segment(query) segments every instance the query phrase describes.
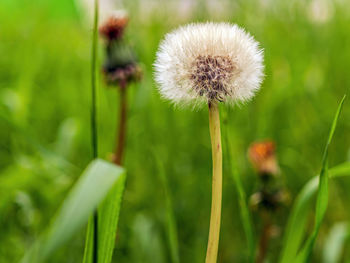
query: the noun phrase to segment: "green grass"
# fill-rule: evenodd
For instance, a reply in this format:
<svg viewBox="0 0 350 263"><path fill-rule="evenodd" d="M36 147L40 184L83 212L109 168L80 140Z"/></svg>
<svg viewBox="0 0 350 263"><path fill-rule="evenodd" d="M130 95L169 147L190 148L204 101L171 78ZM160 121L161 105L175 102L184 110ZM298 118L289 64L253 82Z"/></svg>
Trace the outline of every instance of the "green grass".
<svg viewBox="0 0 350 263"><path fill-rule="evenodd" d="M64 201L61 208L60 208L50 226L25 254L21 262L26 263L47 261L50 257L52 253L72 238L76 232L80 230L88 221L89 217L100 204L101 220L100 234L101 240L100 262L110 262L103 258L107 257L111 258L114 243L116 224L113 224L114 220L118 221L118 215L122 193L124 188L125 178L125 170L112 164L102 160L96 159L89 165L81 176L77 183ZM107 216L114 215L112 220ZM109 231L113 235L108 235Z"/></svg>
<svg viewBox="0 0 350 263"><path fill-rule="evenodd" d="M262 88L253 101L230 110L228 125L235 164L248 199L257 188L256 176L246 157L247 148L253 141L268 138L275 140L283 180L294 201L306 182L319 172L325 140L340 98L349 91L350 81L348 70L350 64L349 3L331 4L329 20L315 23L311 18L309 4L304 1L274 1L271 7L260 4L267 1L240 0L223 9L221 15L213 15L213 9L198 8L189 18L176 19L175 8L170 11L172 15L160 14L146 16L147 7L139 8L134 1L125 1L125 6L129 11L131 18L127 34L137 53L144 69L143 81L130 87L127 148L125 163L128 173L118 226L117 246L113 255L114 262L171 262L176 248L169 246L169 227L166 223L164 184L159 178L159 161L162 165L171 195L171 205L176 223L180 262L204 262L210 211L211 167L210 144L206 110L190 113L188 109L175 109L160 98L153 81L152 66L159 41L166 32L183 23L210 19L230 21L243 26L255 36L265 50L266 76ZM45 229L80 172L91 160L90 134L90 61L92 25L82 18L72 1L15 1L0 1L0 228L0 262L18 262L33 242ZM239 199L231 174L225 173L224 178L222 226L219 254L220 262L246 262L248 251L245 232L239 212ZM329 181L329 205L314 248L311 262L321 262L329 231L338 222L349 221L350 181L349 176ZM98 108L99 148L100 157L106 159L113 149L118 99L116 90L105 87L102 80L98 77L99 85L97 101ZM350 138L350 104L346 101L329 152L329 168L349 160ZM81 262L83 257L85 232L83 229L67 244L53 254L51 262ZM280 210L276 220L281 230L280 235L271 240L270 262L277 262L281 250L291 204ZM253 233L259 233L258 213L252 212ZM308 235L312 230L313 214L311 210L304 229ZM340 256L344 263L350 260L349 244L345 243L345 252ZM161 153L158 161L153 158L153 148ZM232 167L225 161L224 172ZM103 59L103 51L99 50L99 58Z"/></svg>
<svg viewBox="0 0 350 263"><path fill-rule="evenodd" d="M313 230L302 249L297 255L296 262L301 262L301 263L309 261L312 253L313 249L315 243L328 206L329 194L328 186L329 182L329 174L328 163L329 147L333 137L335 131L339 116L341 112L343 105L346 96L344 96L339 105L336 113L332 123L327 142L325 148L322 160L322 166L321 171L319 177L319 183L317 195L315 214L315 220Z"/></svg>

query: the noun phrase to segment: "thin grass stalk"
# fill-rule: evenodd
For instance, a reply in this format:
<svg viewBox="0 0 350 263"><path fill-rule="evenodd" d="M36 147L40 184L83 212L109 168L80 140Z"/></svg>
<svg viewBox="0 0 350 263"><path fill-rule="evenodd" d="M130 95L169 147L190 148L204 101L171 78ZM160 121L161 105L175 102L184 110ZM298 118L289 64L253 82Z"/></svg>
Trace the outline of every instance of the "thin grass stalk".
<svg viewBox="0 0 350 263"><path fill-rule="evenodd" d="M97 75L96 71L97 63L97 52L98 30L98 15L99 11L98 0L95 0L95 6L93 31L92 42L92 48L91 79L91 95L92 99L91 104L91 134L92 158L94 159L98 157L97 122L97 108L96 97ZM96 209L93 216L93 262L96 263L98 262L98 213Z"/></svg>
<svg viewBox="0 0 350 263"><path fill-rule="evenodd" d="M220 121L218 103L209 103L209 124L211 140L212 152L213 169L212 182L212 197L211 212L209 234L207 250L206 259L206 263L215 263L217 259L220 232L221 216L222 190L222 145L221 140Z"/></svg>
<svg viewBox="0 0 350 263"><path fill-rule="evenodd" d="M228 118L228 114L226 110L224 117L223 126L224 134L223 132L225 147L226 145L226 158L227 162L231 164L231 168L229 172L230 172L233 178L235 187L238 194L240 211L240 215L247 242L248 252L248 262L253 263L255 260L255 242L252 223L250 211L249 211L246 197L246 193L243 186L241 178L236 166L233 161L232 145L229 137Z"/></svg>
<svg viewBox="0 0 350 263"><path fill-rule="evenodd" d="M311 235L306 242L304 246L297 256L295 262L308 262L311 256L312 251L320 228L326 212L328 204L328 162L329 146L332 140L337 124L346 96L344 95L339 105L333 121L324 152L322 160L322 166L321 171L319 177L319 185L317 194L314 229Z"/></svg>
<svg viewBox="0 0 350 263"><path fill-rule="evenodd" d="M160 179L164 190L165 196L166 213L167 223L167 233L170 252L171 260L172 263L180 263L179 249L178 240L178 234L175 216L174 213L173 205L169 183L168 179L165 173L163 160L161 160L160 155L158 149L154 148L153 152L157 167L158 173Z"/></svg>
<svg viewBox="0 0 350 263"><path fill-rule="evenodd" d="M126 132L127 112L127 83L125 80L120 82L120 104L119 102L120 107L119 116L119 128L117 133L116 140L115 152L113 158L113 162L118 165L121 165L123 157L125 146Z"/></svg>

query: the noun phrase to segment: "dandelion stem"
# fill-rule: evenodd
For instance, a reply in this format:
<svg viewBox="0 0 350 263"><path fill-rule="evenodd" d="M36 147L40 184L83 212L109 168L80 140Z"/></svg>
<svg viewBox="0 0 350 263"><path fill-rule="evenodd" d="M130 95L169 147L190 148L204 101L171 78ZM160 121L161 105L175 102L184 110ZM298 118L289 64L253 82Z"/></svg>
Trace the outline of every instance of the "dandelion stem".
<svg viewBox="0 0 350 263"><path fill-rule="evenodd" d="M115 151L113 158L113 162L118 165L120 165L122 161L125 145L126 132L127 112L127 92L126 81L121 81L120 84L120 102L119 123L119 128L116 140L116 144Z"/></svg>
<svg viewBox="0 0 350 263"><path fill-rule="evenodd" d="M98 4L98 0L95 0L94 24L93 30L92 43L92 48L91 79L91 94L92 98L91 107L91 131L92 155L93 159L97 158L98 154L97 128L96 113L96 109L97 105L96 100L96 75L97 53L97 48L98 28L97 30L98 24L98 11L99 13ZM98 213L95 209L93 217L93 262L96 263L98 262Z"/></svg>
<svg viewBox="0 0 350 263"><path fill-rule="evenodd" d="M259 242L259 246L256 261L256 263L263 263L265 259L267 252L271 234L271 219L269 214L266 214L263 218L263 227L261 235Z"/></svg>
<svg viewBox="0 0 350 263"><path fill-rule="evenodd" d="M221 137L220 124L219 109L217 103L209 103L209 124L211 140L212 152L213 169L212 180L212 199L211 210L210 225L208 242L206 258L206 263L215 263L217 259L219 240L220 231L221 215L222 191L222 152Z"/></svg>

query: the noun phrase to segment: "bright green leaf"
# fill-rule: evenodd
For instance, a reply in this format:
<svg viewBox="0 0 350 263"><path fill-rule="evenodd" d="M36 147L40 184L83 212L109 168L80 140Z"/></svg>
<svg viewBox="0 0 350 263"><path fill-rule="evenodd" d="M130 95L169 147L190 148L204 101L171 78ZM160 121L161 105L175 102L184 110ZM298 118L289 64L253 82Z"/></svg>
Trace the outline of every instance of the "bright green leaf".
<svg viewBox="0 0 350 263"><path fill-rule="evenodd" d="M340 113L345 99L345 95L339 105L332 124L323 156L322 167L319 177L316 179L312 179L302 190L297 198L289 219L287 226L286 235L284 242L284 245L281 256L281 263L288 263L292 259L296 262L305 262L310 255L325 213L328 203L328 158L328 149L332 139ZM300 253L298 254L296 260L295 257L300 245L304 231L308 213L307 213L311 205L310 202L311 198L315 192L318 185L318 192L316 206L316 213L314 229L310 237L309 237Z"/></svg>
<svg viewBox="0 0 350 263"><path fill-rule="evenodd" d="M316 214L315 219L314 228L311 235L306 242L303 248L297 256L296 261L302 263L307 261L310 256L320 228L328 205L328 152L329 146L333 137L339 116L346 96L344 96L339 105L333 121L332 125L324 152L322 164L322 167L319 178L319 184L317 197L316 204Z"/></svg>
<svg viewBox="0 0 350 263"><path fill-rule="evenodd" d="M110 192L98 209L98 263L111 263L116 237L117 231L117 227L122 198L125 182L125 174L123 174L115 185ZM91 217L88 225L86 245L84 254L84 258L83 262L88 263L92 262L93 246L93 226L92 222L93 218Z"/></svg>
<svg viewBox="0 0 350 263"><path fill-rule="evenodd" d="M315 194L317 190L319 177L317 175L308 181L308 182L299 193L296 199L293 207L290 214L288 221L283 244L283 248L280 261L282 263L287 263L296 256L298 250L301 244L305 230L308 216L312 203L312 198ZM350 162L346 162L329 169L328 173L330 178L334 178L342 176L350 176Z"/></svg>
<svg viewBox="0 0 350 263"><path fill-rule="evenodd" d="M125 171L121 168L105 161L97 159L90 163L81 176L64 201L47 231L26 254L22 260L22 262L40 262L46 259L57 249L66 242L87 223L89 217L100 203L103 201L113 186L123 183Z"/></svg>
<svg viewBox="0 0 350 263"><path fill-rule="evenodd" d="M347 239L350 235L350 228L348 224L344 222L340 223L338 223L332 227L328 236L326 239L326 241L323 252L323 263L338 263L340 262L345 243Z"/></svg>

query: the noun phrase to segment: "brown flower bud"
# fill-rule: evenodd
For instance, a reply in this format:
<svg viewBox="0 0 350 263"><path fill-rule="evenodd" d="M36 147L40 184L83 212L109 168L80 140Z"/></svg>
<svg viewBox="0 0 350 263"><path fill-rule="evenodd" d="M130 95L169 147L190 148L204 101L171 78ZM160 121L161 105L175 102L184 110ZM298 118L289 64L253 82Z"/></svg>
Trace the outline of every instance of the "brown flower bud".
<svg viewBox="0 0 350 263"><path fill-rule="evenodd" d="M105 72L106 82L111 85L115 84L119 84L123 82L128 83L129 83L133 81L137 81L141 79L142 75L142 71L140 67L135 63L131 63L133 64L128 64L123 66L117 67L112 71L107 72L106 70Z"/></svg>
<svg viewBox="0 0 350 263"><path fill-rule="evenodd" d="M249 148L248 152L248 156L252 164L259 174L260 175L277 175L279 172L279 167L276 159L275 152L275 146L274 142L270 141L264 141L266 142L261 142L252 144Z"/></svg>
<svg viewBox="0 0 350 263"><path fill-rule="evenodd" d="M250 205L253 210L257 210L260 208L267 210L275 211L276 210L280 208L289 204L290 200L290 196L289 192L285 189L280 189L276 188L278 189L265 190L261 190L253 194L250 198Z"/></svg>
<svg viewBox="0 0 350 263"><path fill-rule="evenodd" d="M128 22L128 17L126 16L120 16L122 17L115 16L111 16L103 25L99 28L99 32L103 37L109 41L118 40L122 38L124 30Z"/></svg>

